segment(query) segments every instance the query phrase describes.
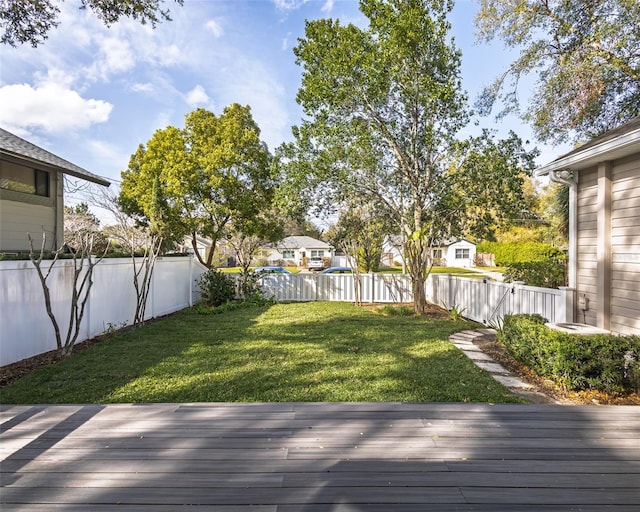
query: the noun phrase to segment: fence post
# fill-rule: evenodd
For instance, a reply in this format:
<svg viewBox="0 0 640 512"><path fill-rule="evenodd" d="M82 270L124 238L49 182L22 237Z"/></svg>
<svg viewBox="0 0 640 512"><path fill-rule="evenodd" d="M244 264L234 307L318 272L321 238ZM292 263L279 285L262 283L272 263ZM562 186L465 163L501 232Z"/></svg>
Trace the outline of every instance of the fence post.
<svg viewBox="0 0 640 512"><path fill-rule="evenodd" d="M556 309L558 312L558 316L555 320L556 323L571 323L575 322L575 288L560 286L561 295L557 296Z"/></svg>
<svg viewBox="0 0 640 512"><path fill-rule="evenodd" d="M371 274L371 297L370 302L373 303L375 302L375 274L373 271Z"/></svg>
<svg viewBox="0 0 640 512"><path fill-rule="evenodd" d="M484 301L482 309L483 309L482 313L483 323L484 325L488 325L489 321L489 287L488 280L485 276L482 281L483 282L484 296Z"/></svg>

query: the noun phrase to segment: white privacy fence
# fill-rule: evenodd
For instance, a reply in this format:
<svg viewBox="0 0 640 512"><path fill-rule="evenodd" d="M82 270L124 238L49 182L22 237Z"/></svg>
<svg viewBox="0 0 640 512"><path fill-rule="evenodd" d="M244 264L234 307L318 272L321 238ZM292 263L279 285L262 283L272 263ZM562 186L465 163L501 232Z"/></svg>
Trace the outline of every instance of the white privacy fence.
<svg viewBox="0 0 640 512"><path fill-rule="evenodd" d="M555 323L573 321L573 289L547 289L432 273L425 286L427 300L445 308L454 307L467 318L490 325L497 324L506 313L537 313ZM0 262L0 367L56 348L55 336L45 308L42 289L37 274L30 261ZM130 259L105 259L94 269L94 284L85 311L78 342L91 338L111 329L131 324L135 313L136 297L133 281L133 267ZM189 256L157 259L148 300L145 319L161 316L190 306L200 297L196 282L206 269ZM354 276L350 274L268 274L261 278L262 290L279 301L339 301L354 302ZM361 301L372 303L404 303L413 301L411 281L407 274L362 274L361 279ZM68 325L73 269L71 260L57 261L49 279L53 311L60 325L61 332L65 333Z"/></svg>
<svg viewBox="0 0 640 512"><path fill-rule="evenodd" d="M265 294L274 298L279 301L338 301L355 302L353 274L268 274L261 277L260 281ZM412 301L411 282L407 275L382 274L361 274L361 301L366 302L397 303Z"/></svg>
<svg viewBox="0 0 640 512"><path fill-rule="evenodd" d="M498 325L506 314L539 314L552 323L572 322L574 293L571 288L553 289L527 286L520 283L505 283L483 279L458 277L451 275L431 274L426 285L427 300L448 309L453 307L462 312L464 317L489 325Z"/></svg>
<svg viewBox="0 0 640 512"><path fill-rule="evenodd" d="M46 312L42 288L35 269L30 261L0 261L0 366L56 349L55 336L51 322ZM134 271L131 260L127 258L117 259L104 259L95 267L93 277L94 282L82 322L78 342L94 337L112 328L116 328L133 323L136 306L136 295L133 282ZM161 316L187 307L200 297L196 282L204 269L190 257L166 257L156 260L146 311L145 319ZM59 260L54 267L48 281L51 292L52 308L64 337L67 329L72 289L73 262L69 260ZM43 269L46 273L49 262L43 260Z"/></svg>
<svg viewBox="0 0 640 512"><path fill-rule="evenodd" d="M448 309L454 307L467 318L489 325L498 324L505 315L518 313L539 314L554 323L573 321L573 289L551 289L526 286L519 283L502 283L484 279L466 278L443 274L430 274L425 285L426 296L428 301ZM280 301L354 301L354 276L350 274L272 274L261 277L262 287L266 294ZM409 302L413 300L411 281L408 275L388 274L362 274L361 279L361 298L362 302L395 303Z"/></svg>

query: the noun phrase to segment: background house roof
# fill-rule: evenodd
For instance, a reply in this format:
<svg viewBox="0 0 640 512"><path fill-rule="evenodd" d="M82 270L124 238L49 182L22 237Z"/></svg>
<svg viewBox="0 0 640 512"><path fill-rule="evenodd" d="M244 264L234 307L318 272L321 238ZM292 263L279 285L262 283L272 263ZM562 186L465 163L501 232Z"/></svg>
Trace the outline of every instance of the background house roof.
<svg viewBox="0 0 640 512"><path fill-rule="evenodd" d="M332 249L331 245L323 241L307 236L289 236L276 243L272 244L273 247L288 249L296 249L303 248L307 249L311 248L318 249Z"/></svg>
<svg viewBox="0 0 640 512"><path fill-rule="evenodd" d="M594 166L604 161L615 160L635 153L640 152L640 116L636 116L626 123L595 138L553 161L535 170L534 175L539 176L547 175L550 171L573 170L578 170Z"/></svg>
<svg viewBox="0 0 640 512"><path fill-rule="evenodd" d="M57 171L98 184L105 186L109 186L110 182L80 167L9 132L0 127L0 154L5 154L27 160L37 164L45 165Z"/></svg>

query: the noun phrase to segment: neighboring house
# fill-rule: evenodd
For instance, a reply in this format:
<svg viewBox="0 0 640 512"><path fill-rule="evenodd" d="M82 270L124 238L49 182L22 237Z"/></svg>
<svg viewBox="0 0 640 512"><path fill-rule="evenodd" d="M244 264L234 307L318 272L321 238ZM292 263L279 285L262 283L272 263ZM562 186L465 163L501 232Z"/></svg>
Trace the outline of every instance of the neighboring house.
<svg viewBox="0 0 640 512"><path fill-rule="evenodd" d="M226 239L223 238L216 241L215 253L212 262L214 267L235 267L237 263L237 257L234 250ZM212 239L198 235L196 235L196 243L197 251L201 258L206 262L212 247ZM184 253L191 254L196 258L191 235L186 235L178 246L179 251Z"/></svg>
<svg viewBox="0 0 640 512"><path fill-rule="evenodd" d="M393 235L391 236L386 236L383 242L381 258L381 264L388 267L398 266L403 264L404 260L404 255L401 236Z"/></svg>
<svg viewBox="0 0 640 512"><path fill-rule="evenodd" d="M473 267L476 253L476 245L464 239L454 239L440 242L433 247L431 255L435 266L454 267ZM402 264L404 258L402 248L400 237L395 236L386 238L383 244L382 259L382 264L389 266L393 266L396 262Z"/></svg>
<svg viewBox="0 0 640 512"><path fill-rule="evenodd" d="M432 250L432 255L434 259L434 264L447 267L461 267L466 268L475 266L476 245L468 240L462 239L444 241L439 244L439 247Z"/></svg>
<svg viewBox="0 0 640 512"><path fill-rule="evenodd" d="M624 334L640 335L640 115L622 126L596 138L535 171L536 176L550 176L551 180L566 184L570 187L569 247L569 286L576 290L576 321Z"/></svg>
<svg viewBox="0 0 640 512"><path fill-rule="evenodd" d="M315 257L330 258L333 256L333 247L326 242L307 236L289 236L278 242L269 244L265 248L267 258L270 264L282 264L287 265L304 266L306 259Z"/></svg>
<svg viewBox="0 0 640 512"><path fill-rule="evenodd" d="M53 250L60 248L64 242L64 218L63 175L66 174L108 187L109 182L5 130L0 128L0 253L16 253L29 251L28 232L33 237L36 250L40 249L43 231L47 236L46 250Z"/></svg>

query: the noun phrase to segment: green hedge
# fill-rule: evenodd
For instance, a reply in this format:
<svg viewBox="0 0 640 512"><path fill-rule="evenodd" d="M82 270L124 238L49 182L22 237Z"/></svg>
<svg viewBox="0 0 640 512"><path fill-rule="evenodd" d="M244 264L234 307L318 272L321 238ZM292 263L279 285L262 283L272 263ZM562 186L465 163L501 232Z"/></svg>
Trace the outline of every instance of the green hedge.
<svg viewBox="0 0 640 512"><path fill-rule="evenodd" d="M493 253L495 257L495 264L498 266L509 266L519 263L537 261L556 260L565 258L564 252L556 247L551 245L537 242L515 243L481 242L476 249L478 253Z"/></svg>
<svg viewBox="0 0 640 512"><path fill-rule="evenodd" d="M504 280L508 282L521 281L530 286L550 288L558 288L567 284L566 260L549 260L545 261L535 261L519 263L515 263L507 267L504 273Z"/></svg>
<svg viewBox="0 0 640 512"><path fill-rule="evenodd" d="M498 333L498 339L514 357L527 365L541 375L551 378L568 389L573 390L595 389L607 392L637 391L640 387L640 336L592 335L580 335L564 333L545 327L545 319L537 315L509 315L504 318L503 326Z"/></svg>

